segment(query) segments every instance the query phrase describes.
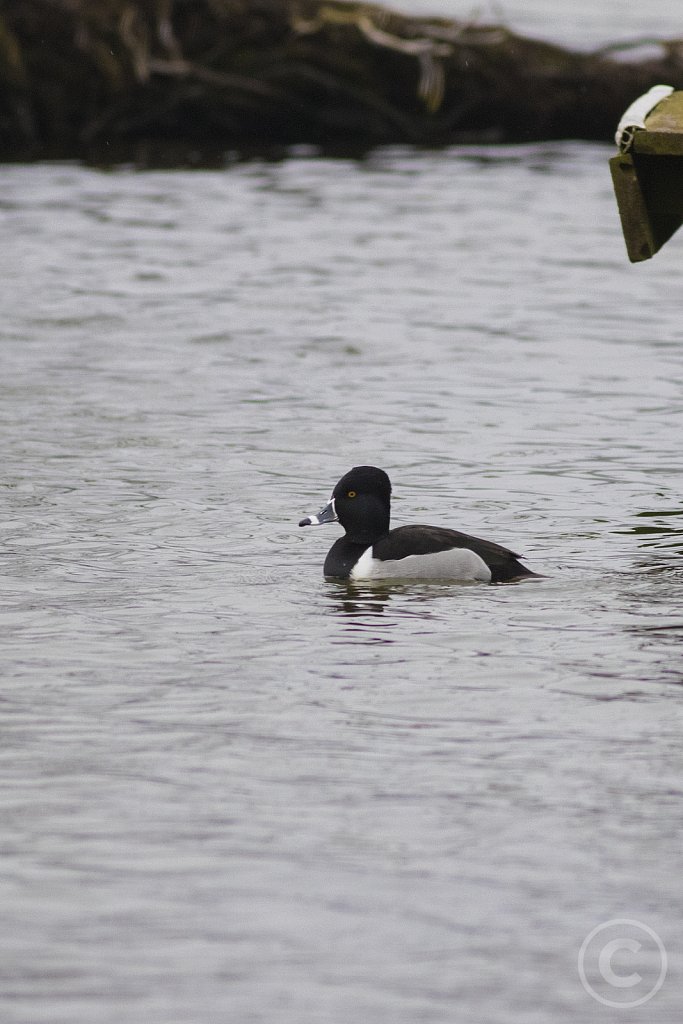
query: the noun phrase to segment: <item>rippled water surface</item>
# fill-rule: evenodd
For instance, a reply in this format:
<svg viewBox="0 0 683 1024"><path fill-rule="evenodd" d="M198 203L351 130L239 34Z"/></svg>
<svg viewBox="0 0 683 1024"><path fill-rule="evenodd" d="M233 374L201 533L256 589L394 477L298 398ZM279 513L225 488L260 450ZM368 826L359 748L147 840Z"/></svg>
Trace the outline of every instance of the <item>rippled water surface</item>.
<svg viewBox="0 0 683 1024"><path fill-rule="evenodd" d="M1 168L2 424L0 799L2 838L0 1010L10 1024L212 1024L216 1021L523 1024L588 1021L678 1022L681 996L681 740L683 589L681 237L646 264L628 265L607 170L608 148L568 144L428 154L386 150L358 163L296 155L277 164L247 163L207 172L104 172L63 165ZM515 586L421 585L355 589L322 580L322 562L339 529L297 530L298 519L318 509L343 471L362 461L379 464L393 476L395 522L426 521L465 529L511 546L548 579ZM589 931L614 918L638 921L661 937L670 967L657 995L630 1012L596 1000L581 985L576 958ZM634 998L655 985L657 950L619 948L604 999Z"/></svg>

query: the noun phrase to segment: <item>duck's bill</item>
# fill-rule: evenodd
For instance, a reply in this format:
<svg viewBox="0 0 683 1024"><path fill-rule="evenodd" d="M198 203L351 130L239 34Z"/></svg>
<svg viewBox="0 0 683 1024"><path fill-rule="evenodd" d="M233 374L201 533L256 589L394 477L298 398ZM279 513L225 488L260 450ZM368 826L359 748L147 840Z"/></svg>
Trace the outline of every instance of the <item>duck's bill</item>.
<svg viewBox="0 0 683 1024"><path fill-rule="evenodd" d="M337 521L337 517L334 497L318 514L302 519L299 523L299 527L323 525Z"/></svg>

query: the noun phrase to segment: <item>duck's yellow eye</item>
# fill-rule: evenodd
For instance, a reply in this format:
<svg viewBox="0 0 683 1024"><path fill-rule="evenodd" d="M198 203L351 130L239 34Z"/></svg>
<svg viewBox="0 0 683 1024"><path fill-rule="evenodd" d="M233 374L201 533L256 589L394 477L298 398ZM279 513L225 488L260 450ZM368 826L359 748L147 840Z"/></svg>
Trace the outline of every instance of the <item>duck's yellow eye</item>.
<svg viewBox="0 0 683 1024"><path fill-rule="evenodd" d="M347 497L350 498L355 498L357 494L357 492L353 490L351 490L347 492Z"/></svg>

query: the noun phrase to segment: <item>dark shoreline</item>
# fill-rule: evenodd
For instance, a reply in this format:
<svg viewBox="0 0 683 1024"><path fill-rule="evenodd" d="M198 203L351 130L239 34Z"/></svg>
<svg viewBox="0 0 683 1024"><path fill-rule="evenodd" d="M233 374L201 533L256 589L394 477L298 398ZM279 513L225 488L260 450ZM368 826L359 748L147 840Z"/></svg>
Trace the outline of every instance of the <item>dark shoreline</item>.
<svg viewBox="0 0 683 1024"><path fill-rule="evenodd" d="M377 6L318 0L141 0L8 0L0 13L0 160L8 162L50 159L77 160L100 164L128 162L183 166L224 164L227 154L279 154L293 146L310 146L323 153L361 154L381 145L446 146L455 144L514 143L573 138L609 142L621 114L633 99L660 81L683 89L683 41L657 42L654 55L645 60L628 60L628 47L585 54L517 35L504 27L403 16Z"/></svg>

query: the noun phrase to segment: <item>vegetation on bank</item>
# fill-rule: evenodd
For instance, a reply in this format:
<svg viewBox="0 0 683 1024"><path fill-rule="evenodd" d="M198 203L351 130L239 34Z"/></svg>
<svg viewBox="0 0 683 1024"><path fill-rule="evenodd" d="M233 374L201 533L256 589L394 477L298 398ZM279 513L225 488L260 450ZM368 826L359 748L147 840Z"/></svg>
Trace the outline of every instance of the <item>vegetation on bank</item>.
<svg viewBox="0 0 683 1024"><path fill-rule="evenodd" d="M659 81L683 89L683 40L655 44L642 57L624 46L586 54L517 35L502 26L405 16L375 5L324 0L5 0L0 6L0 160L56 157L88 159L133 158L141 146L167 148L182 162L188 152L211 153L309 143L327 149L362 149L381 144L443 145L461 142L514 142L561 138L608 140L629 102Z"/></svg>

